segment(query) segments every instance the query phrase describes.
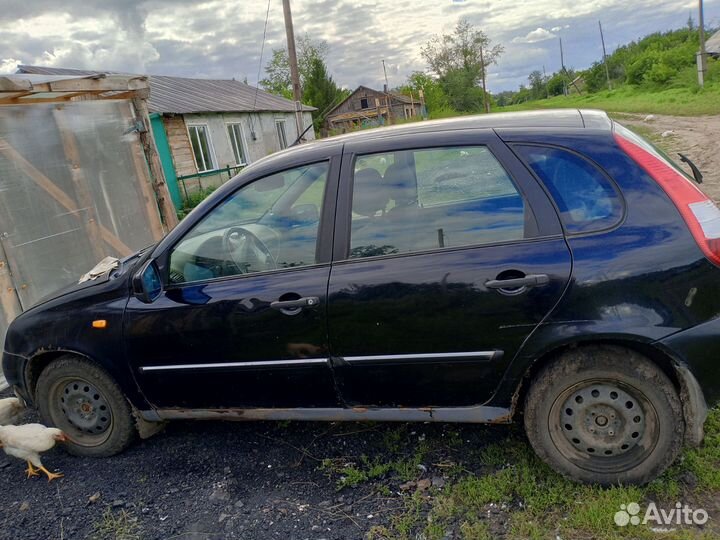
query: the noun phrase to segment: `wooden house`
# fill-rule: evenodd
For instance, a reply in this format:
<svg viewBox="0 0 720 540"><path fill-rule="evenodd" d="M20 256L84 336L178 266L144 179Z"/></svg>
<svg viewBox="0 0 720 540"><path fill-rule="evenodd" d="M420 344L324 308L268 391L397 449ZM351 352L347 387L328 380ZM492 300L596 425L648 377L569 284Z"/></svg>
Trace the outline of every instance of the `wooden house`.
<svg viewBox="0 0 720 540"><path fill-rule="evenodd" d="M326 127L332 132L346 132L360 127L377 126L421 116L423 108L421 101L416 98L392 92L380 91L363 86L359 86L355 91L326 115Z"/></svg>

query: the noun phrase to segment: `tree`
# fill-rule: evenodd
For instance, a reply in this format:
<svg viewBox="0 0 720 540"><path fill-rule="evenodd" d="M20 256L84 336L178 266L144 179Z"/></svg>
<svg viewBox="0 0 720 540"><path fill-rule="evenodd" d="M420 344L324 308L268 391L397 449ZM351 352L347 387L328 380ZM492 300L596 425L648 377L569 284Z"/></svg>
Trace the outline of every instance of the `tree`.
<svg viewBox="0 0 720 540"><path fill-rule="evenodd" d="M539 70L535 70L529 74L528 80L530 84L530 89L533 99L541 99L547 96L547 91L546 87L547 81L546 77Z"/></svg>
<svg viewBox="0 0 720 540"><path fill-rule="evenodd" d="M273 49L272 56L265 67L266 77L259 82L269 92L291 99L293 95L288 54L286 48ZM320 40L314 40L306 34L297 39L298 70L300 75L301 89L304 89L307 78L310 73L314 60L318 59L324 62L329 49L327 42Z"/></svg>
<svg viewBox="0 0 720 540"><path fill-rule="evenodd" d="M398 89L400 93L407 95L412 95L416 100L420 100L421 91L422 93L424 102L429 114L433 116L444 116L449 108L448 100L441 85L438 80L423 72L416 71L410 74L405 84Z"/></svg>
<svg viewBox="0 0 720 540"><path fill-rule="evenodd" d="M314 57L311 61L308 72L305 79L303 93L303 101L308 104L319 109L313 113L313 121L315 130L319 131L325 115L330 107L336 105L350 93L338 87L328 73L324 61L318 57Z"/></svg>
<svg viewBox="0 0 720 540"><path fill-rule="evenodd" d="M475 29L466 19L461 19L451 34L433 36L421 50L421 55L426 61L430 69L438 76L451 104L456 103L464 107L474 106L479 90L482 101L487 101L488 97L484 91L477 88L481 83L484 90L487 67L495 63L505 49L500 45L492 46L491 41L483 31ZM462 111L471 112L478 109L457 109Z"/></svg>

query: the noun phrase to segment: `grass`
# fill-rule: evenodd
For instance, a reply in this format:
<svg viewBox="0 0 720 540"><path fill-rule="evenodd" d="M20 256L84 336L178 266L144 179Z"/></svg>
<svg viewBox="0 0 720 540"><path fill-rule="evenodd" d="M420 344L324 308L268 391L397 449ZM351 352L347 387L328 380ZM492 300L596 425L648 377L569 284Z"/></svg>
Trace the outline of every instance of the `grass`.
<svg viewBox="0 0 720 540"><path fill-rule="evenodd" d="M714 81L701 89L696 86L672 88L655 91L627 86L622 87L615 90L582 95L560 96L499 108L497 112L557 108L581 108L600 109L610 112L648 113L689 116L720 114L720 83Z"/></svg>
<svg viewBox="0 0 720 540"><path fill-rule="evenodd" d="M116 514L109 508L107 507L100 520L95 524L93 533L91 537L94 540L140 540L139 525L138 527L137 518L132 517L127 511L122 510Z"/></svg>
<svg viewBox="0 0 720 540"><path fill-rule="evenodd" d="M720 409L712 409L705 425L705 442L700 448L686 449L676 463L658 479L643 487L629 486L602 487L576 484L558 475L536 457L524 438L512 433L504 440L478 450L465 448L449 426L443 437L420 441L411 452L401 443L408 438L402 427L384 435L384 445L394 458L385 462L363 456L357 463L337 463L327 459L320 467L329 475L336 476L338 489L369 483L381 485L380 494L387 495L388 485L422 478L425 472L420 464L430 462L452 450L463 457L455 466L444 470L448 480L443 488L409 489L401 493L402 510L397 512L383 525L376 525L367 534L368 540L441 540L452 530L453 537L468 540L485 540L503 533L507 539L543 539L570 538L615 540L622 539L704 540L718 537L718 529L711 519L704 529L693 525L675 525L661 534L652 530L656 523L619 527L612 518L623 506L635 501L641 505L641 518L650 502L655 502L660 509L671 510L679 500L695 509L704 507L711 513L720 490Z"/></svg>
<svg viewBox="0 0 720 540"><path fill-rule="evenodd" d="M720 61L712 61L708 65L705 88L700 88L697 83L695 67L689 67L682 70L672 79L662 86L654 85L635 86L625 85L610 91L602 91L590 94L559 96L498 108L497 111L514 111L534 109L561 108L594 108L612 112L623 112L648 114L652 113L685 116L692 116L720 114Z"/></svg>

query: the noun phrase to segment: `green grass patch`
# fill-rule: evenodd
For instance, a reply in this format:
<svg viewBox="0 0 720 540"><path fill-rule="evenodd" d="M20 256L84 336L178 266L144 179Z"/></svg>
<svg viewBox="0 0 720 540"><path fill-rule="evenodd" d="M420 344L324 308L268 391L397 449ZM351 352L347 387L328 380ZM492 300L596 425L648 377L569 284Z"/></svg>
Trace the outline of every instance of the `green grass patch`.
<svg viewBox="0 0 720 540"><path fill-rule="evenodd" d="M555 473L537 458L524 440L511 436L501 443L493 444L469 456L464 471L440 490L432 489L429 497L423 498L417 493L405 496L405 510L392 518L389 525L375 528L369 538L396 540L418 539L441 540L450 529L459 538L482 539L491 537L491 513L505 523L507 539L550 539L561 538L624 539L628 538L672 540L718 538L718 530L711 520L706 528L683 526L661 533L651 530L654 524L620 527L613 522L614 515L624 505L634 502L640 503L642 515L649 502L654 501L659 508L672 509L677 501L690 503L695 508L701 508L704 501L711 502L720 493L720 409L712 409L705 425L706 435L704 444L699 448L685 450L678 462L658 479L646 486L617 486L608 488L576 484ZM476 469L472 474L466 469Z"/></svg>
<svg viewBox="0 0 720 540"><path fill-rule="evenodd" d="M720 114L720 82L711 82L701 89L696 86L669 87L661 90L624 86L615 90L582 95L560 96L497 108L496 112L560 108L581 108L600 109L610 112L620 112L690 116Z"/></svg>

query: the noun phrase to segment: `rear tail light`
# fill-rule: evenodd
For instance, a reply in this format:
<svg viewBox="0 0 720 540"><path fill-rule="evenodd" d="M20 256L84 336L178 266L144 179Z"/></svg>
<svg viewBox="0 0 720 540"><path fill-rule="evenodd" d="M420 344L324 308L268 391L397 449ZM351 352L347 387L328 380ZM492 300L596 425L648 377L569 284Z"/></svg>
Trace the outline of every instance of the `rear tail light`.
<svg viewBox="0 0 720 540"><path fill-rule="evenodd" d="M642 168L659 184L677 207L697 243L707 258L720 266L720 209L688 178L677 170L661 156L632 140L616 133L615 138L619 146Z"/></svg>

